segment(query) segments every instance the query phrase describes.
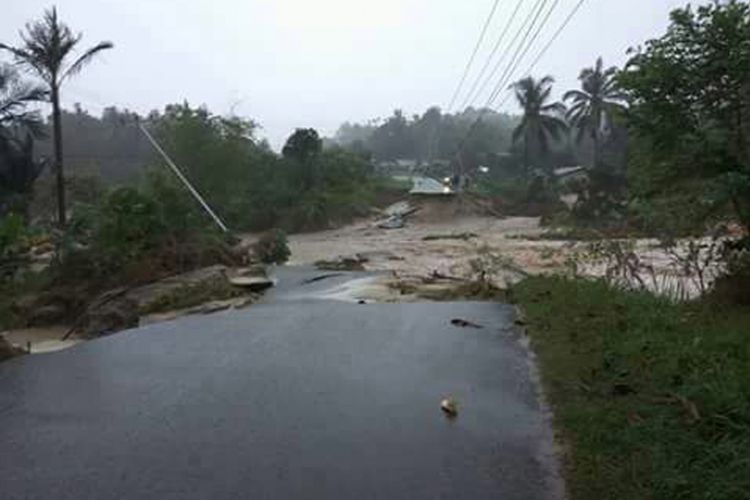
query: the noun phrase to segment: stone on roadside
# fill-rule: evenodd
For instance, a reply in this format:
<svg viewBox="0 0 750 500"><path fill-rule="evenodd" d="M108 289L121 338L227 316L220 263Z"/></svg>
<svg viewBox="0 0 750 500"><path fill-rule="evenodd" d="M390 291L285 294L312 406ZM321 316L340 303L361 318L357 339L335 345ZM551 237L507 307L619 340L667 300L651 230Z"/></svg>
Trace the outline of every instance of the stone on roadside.
<svg viewBox="0 0 750 500"><path fill-rule="evenodd" d="M2 361L25 354L25 351L15 346L9 341L5 337L4 335L0 334L0 361Z"/></svg>
<svg viewBox="0 0 750 500"><path fill-rule="evenodd" d="M86 312L78 329L83 336L92 338L139 326L139 310L137 301L133 299L124 296L102 303L101 305Z"/></svg>

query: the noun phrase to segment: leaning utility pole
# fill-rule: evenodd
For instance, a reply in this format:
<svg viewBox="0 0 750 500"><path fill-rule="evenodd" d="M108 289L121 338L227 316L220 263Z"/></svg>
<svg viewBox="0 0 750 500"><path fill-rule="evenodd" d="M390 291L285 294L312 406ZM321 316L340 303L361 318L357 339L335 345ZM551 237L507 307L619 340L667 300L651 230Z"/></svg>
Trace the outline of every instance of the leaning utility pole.
<svg viewBox="0 0 750 500"><path fill-rule="evenodd" d="M172 171L185 186L202 207L220 228L225 233L229 231L227 227L199 193L186 178L177 166L162 148L148 130L144 127L142 123L138 122L139 128L157 151L158 151Z"/></svg>

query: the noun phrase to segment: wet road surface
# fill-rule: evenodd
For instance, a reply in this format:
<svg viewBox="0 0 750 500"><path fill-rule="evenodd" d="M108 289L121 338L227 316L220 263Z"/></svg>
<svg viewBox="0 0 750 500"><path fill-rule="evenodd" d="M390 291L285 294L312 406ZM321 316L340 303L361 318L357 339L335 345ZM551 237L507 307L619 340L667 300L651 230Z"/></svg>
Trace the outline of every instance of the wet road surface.
<svg viewBox="0 0 750 500"><path fill-rule="evenodd" d="M310 274L284 275L285 284L266 301L244 310L181 319L125 332L55 353L23 357L0 364L0 494L1 498L112 499L348 498L427 499L558 499L560 485L550 453L550 433L538 403L527 351L518 343L511 307L489 303L355 304L321 300L292 300L290 295ZM439 407L442 397L450 395L460 403L458 419L446 420ZM479 329L452 326L452 318L462 318L483 326ZM323 288L324 279L309 285Z"/></svg>

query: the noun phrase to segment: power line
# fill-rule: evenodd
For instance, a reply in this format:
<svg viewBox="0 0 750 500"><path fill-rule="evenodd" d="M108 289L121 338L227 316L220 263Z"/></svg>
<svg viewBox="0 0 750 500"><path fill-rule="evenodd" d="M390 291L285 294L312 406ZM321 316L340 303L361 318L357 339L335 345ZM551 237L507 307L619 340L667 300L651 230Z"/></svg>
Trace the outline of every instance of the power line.
<svg viewBox="0 0 750 500"><path fill-rule="evenodd" d="M519 64L525 57L529 50L534 44L539 37L542 30L549 20L549 19L560 0L554 0L551 7L547 12L544 18L537 28L529 43L525 47L522 51L516 53L516 56L506 70L506 71L488 100L486 107L490 107L501 91L507 86ZM527 38L534 26L536 20L530 27L526 37ZM537 13L539 15L542 13L547 1Z"/></svg>
<svg viewBox="0 0 750 500"><path fill-rule="evenodd" d="M570 13L551 38L546 45L545 45L524 74L529 75L533 70L552 45L569 24L573 18L581 8L585 0L579 0L579 1ZM508 93L498 106L499 109L508 101L512 94Z"/></svg>
<svg viewBox="0 0 750 500"><path fill-rule="evenodd" d="M479 37L463 73L458 86L455 91L446 112L448 112L448 114L453 107L458 96L468 75L488 29L497 9L500 0L495 0L489 15L485 22Z"/></svg>
<svg viewBox="0 0 750 500"><path fill-rule="evenodd" d="M530 74L538 63L559 37L562 32L564 31L585 2L585 0L579 0L575 6L547 43L542 49L527 70L525 74ZM467 135L461 143L457 152L457 156L460 162L460 153L466 141L471 134L483 115L481 112L479 116L475 121L470 128ZM509 92L496 109L500 109L509 99L513 95ZM487 111L486 106L482 111ZM500 85L498 88L503 89Z"/></svg>
<svg viewBox="0 0 750 500"><path fill-rule="evenodd" d="M448 105L445 110L445 114L450 114L457 98L458 98L478 52L483 42L490 24L496 12L500 0L495 0L488 16L484 24L479 37L465 68L463 74L455 91ZM437 131L434 127L428 140L428 163L432 163L435 145L438 141L437 136Z"/></svg>
<svg viewBox="0 0 750 500"><path fill-rule="evenodd" d="M513 61L523 45L530 32L533 28L548 0L538 0L531 9L525 19L518 28L515 35L511 41L508 49L498 61L490 74L484 82L474 97L474 100L483 93L488 84L494 80L498 70L502 67L506 60L508 55L515 51L515 55L511 58L511 62L506 65L501 80L503 79ZM521 35L526 29L526 35L521 43L516 47L516 43ZM494 88L490 92L491 96L494 92ZM533 14L536 12L536 16Z"/></svg>
<svg viewBox="0 0 750 500"><path fill-rule="evenodd" d="M515 8L507 23L480 72L461 106L460 110L466 109L467 103L473 101L472 97L485 74L489 66L494 58L511 27L523 3L523 0L518 0ZM503 57L498 61L498 65L504 60L504 55L508 53L503 51ZM490 75L483 88L492 77ZM493 73L496 72L497 64Z"/></svg>
<svg viewBox="0 0 750 500"><path fill-rule="evenodd" d="M533 18L532 22L528 26L521 42L516 48L515 53L496 88L492 93L486 104L480 110L479 114L470 127L466 135L460 143L456 154L459 160L461 159L461 153L466 142L476 128L478 124L487 112L489 107L492 103L493 95L497 92L497 88L501 88L504 79L510 68L515 62L519 54L524 50L524 46L529 35L534 28L544 8L549 0L538 0L537 4L533 8L523 25L519 28L518 35L522 32L529 20ZM539 33L539 29L529 44L530 45L534 43L535 39Z"/></svg>

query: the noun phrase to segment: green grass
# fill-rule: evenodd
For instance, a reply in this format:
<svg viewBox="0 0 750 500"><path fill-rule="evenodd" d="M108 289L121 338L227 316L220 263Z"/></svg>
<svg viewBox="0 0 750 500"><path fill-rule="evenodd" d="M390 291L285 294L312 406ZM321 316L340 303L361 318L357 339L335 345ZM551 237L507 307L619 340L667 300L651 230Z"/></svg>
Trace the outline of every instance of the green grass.
<svg viewBox="0 0 750 500"><path fill-rule="evenodd" d="M750 309L702 304L676 305L644 293L617 292L600 282L541 277L527 279L512 290L512 296L525 312L532 344L537 354L547 395L555 414L555 424L564 446L567 482L571 500L594 499L750 499Z"/></svg>

